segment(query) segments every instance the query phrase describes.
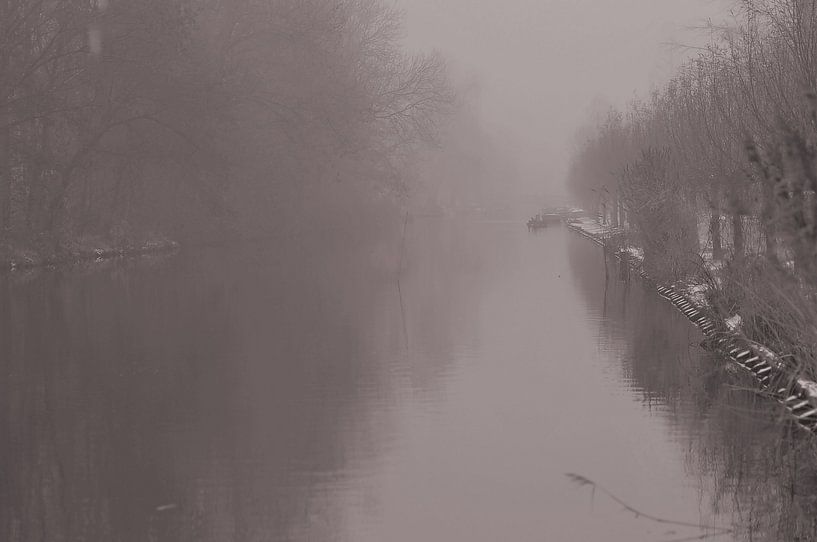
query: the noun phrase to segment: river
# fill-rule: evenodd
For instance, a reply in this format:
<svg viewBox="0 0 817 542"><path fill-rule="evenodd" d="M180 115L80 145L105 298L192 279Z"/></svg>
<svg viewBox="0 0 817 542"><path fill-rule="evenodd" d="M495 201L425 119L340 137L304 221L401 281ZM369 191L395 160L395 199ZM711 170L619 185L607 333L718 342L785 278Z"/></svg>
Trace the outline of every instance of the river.
<svg viewBox="0 0 817 542"><path fill-rule="evenodd" d="M751 390L745 376L698 346L703 337L678 313L592 243L558 226L532 235L518 222L417 219L408 225L402 273L384 272L375 253L320 255L254 245L229 250L212 248L103 266L9 275L0 284L0 474L0 539L11 541L339 541L343 542L673 540L710 535L713 540L814 540L817 475L813 442L779 419L781 411ZM644 514L703 527L663 523L627 511L604 490ZM715 526L732 530L715 537Z"/></svg>

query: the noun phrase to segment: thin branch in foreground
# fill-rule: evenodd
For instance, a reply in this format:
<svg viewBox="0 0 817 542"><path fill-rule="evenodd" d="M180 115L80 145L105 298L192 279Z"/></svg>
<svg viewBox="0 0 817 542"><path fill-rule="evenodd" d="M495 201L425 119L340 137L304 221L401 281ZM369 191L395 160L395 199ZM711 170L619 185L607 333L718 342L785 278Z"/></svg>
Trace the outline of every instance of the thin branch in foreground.
<svg viewBox="0 0 817 542"><path fill-rule="evenodd" d="M663 524L700 529L700 530L709 531L698 537L685 539L682 540L702 540L708 538L734 533L734 528L713 526L708 526L698 523L679 521L660 517L645 513L628 504L607 489L593 481L581 475L573 473L564 474L574 483L581 487L589 487L594 494L599 491L634 515L636 519L646 519L653 522Z"/></svg>

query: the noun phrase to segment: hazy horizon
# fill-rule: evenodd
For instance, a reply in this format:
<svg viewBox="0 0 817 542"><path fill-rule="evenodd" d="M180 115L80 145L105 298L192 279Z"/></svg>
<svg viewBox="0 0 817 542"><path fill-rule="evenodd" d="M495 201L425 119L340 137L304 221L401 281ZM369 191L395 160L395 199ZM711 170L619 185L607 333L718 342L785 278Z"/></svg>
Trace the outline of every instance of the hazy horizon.
<svg viewBox="0 0 817 542"><path fill-rule="evenodd" d="M495 133L497 141L519 162L520 180L517 190L520 194L561 194L571 146L577 130L590 118L592 112L611 106L623 106L636 96L644 96L652 87L663 82L690 52L679 45L700 44L706 40L706 33L700 29L710 19L724 18L731 3L727 0L690 0L683 2L664 0L630 0L611 2L588 0L514 0L502 3L470 0L397 0L396 4L405 14L406 44L414 50L438 50L445 55L455 75L474 81L477 85L483 124Z"/></svg>

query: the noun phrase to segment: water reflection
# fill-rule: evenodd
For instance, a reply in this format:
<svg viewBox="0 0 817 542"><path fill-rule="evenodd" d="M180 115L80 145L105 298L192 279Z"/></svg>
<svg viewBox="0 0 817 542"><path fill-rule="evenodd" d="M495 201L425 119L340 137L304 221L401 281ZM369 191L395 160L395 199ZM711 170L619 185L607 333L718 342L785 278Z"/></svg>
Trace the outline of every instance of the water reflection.
<svg viewBox="0 0 817 542"><path fill-rule="evenodd" d="M0 492L0 537L4 540L290 540L296 528L315 513L327 520L326 533L334 531L327 504L310 498L315 484L343 484L343 473L370 462L388 442L386 429L377 430L378 439L369 438L373 428L388 425L377 409L367 408L360 387L379 387L381 374L358 330L373 326L376 317L370 310L379 291L377 282L365 282L339 264L328 274L323 266L293 266L283 254L253 251L216 251L180 257L151 266L136 264L88 274L47 272L23 284L3 283L0 319L3 379L0 383L0 462L4 471Z"/></svg>
<svg viewBox="0 0 817 542"><path fill-rule="evenodd" d="M696 346L702 337L678 314L602 254L596 246L557 227L531 236L519 225L424 220L411 224L404 249L405 266L399 277L380 252L316 254L303 247L282 252L257 245L231 250L216 249L80 272L44 272L21 279L4 277L0 291L0 432L0 539L9 541L98 540L261 540L391 542L426 540L665 540L701 534L694 529L672 531L626 515L615 504L588 501L563 475L574 471L595 479L627 501L657 515L739 527L738 540L812 540L816 476L813 443L777 421L761 398L740 389L741 377Z"/></svg>
<svg viewBox="0 0 817 542"><path fill-rule="evenodd" d="M752 391L753 381L730 365L699 347L703 336L678 312L673 310L614 258L606 256L607 280L599 281L589 273L582 273L600 258L601 249L591 245L571 244L570 258L585 301L592 310L603 312L606 317L599 319L599 348L616 353L622 380L626 382L634 398L665 416L679 447L686 451L685 465L689 474L698 480L703 505L712 510L721 523L735 526L735 540L817 540L817 449L813 438L808 437L783 418L783 409Z"/></svg>

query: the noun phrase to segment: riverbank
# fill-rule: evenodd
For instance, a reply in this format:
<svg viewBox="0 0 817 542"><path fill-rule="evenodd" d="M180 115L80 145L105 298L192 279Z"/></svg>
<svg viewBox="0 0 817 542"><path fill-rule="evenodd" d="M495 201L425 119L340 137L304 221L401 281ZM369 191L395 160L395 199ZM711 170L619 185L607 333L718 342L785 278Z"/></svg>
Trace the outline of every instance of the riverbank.
<svg viewBox="0 0 817 542"><path fill-rule="evenodd" d="M704 346L726 357L753 376L759 391L782 404L798 425L813 433L817 432L817 383L810 379L804 378L792 369L792 363L785 363L782 356L765 346L749 339L741 331L741 315L723 315L710 302L707 293L713 284L719 284L718 266L711 263L705 266L710 280L686 280L664 285L650 277L643 267L643 250L628 243L621 229L608 227L591 218L580 218L567 221L568 228L612 252L620 261L624 261L645 280L654 286L659 295L669 301L700 329L705 337Z"/></svg>
<svg viewBox="0 0 817 542"><path fill-rule="evenodd" d="M162 235L151 235L138 239L130 239L112 240L97 236L90 236L60 243L41 243L40 248L31 243L23 247L8 244L0 248L0 271L5 272L84 263L105 261L120 258L135 257L177 251L180 247L179 243Z"/></svg>

